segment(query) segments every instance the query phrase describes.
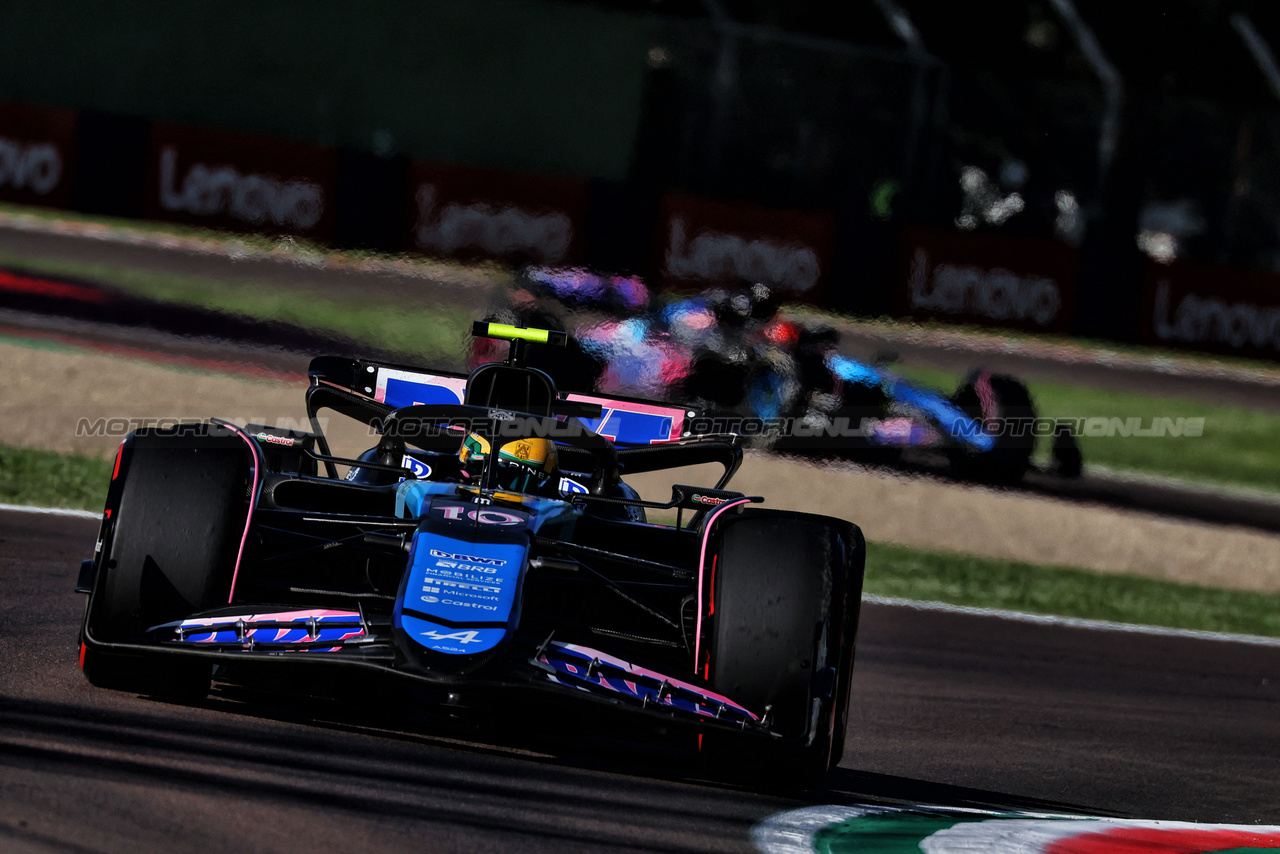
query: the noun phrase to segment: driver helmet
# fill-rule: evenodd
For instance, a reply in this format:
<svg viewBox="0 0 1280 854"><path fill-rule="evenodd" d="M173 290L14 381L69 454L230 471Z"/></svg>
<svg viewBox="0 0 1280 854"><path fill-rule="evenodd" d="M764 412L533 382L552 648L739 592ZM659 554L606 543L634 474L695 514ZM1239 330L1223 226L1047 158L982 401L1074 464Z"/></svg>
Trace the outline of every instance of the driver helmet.
<svg viewBox="0 0 1280 854"><path fill-rule="evenodd" d="M558 469L558 454L555 444L546 438L531 437L510 441L500 446L495 464L497 488L517 492L530 493L543 491L542 487L554 480ZM473 432L466 437L459 452L459 459L467 476L476 479L480 477L491 450L491 443L485 437Z"/></svg>

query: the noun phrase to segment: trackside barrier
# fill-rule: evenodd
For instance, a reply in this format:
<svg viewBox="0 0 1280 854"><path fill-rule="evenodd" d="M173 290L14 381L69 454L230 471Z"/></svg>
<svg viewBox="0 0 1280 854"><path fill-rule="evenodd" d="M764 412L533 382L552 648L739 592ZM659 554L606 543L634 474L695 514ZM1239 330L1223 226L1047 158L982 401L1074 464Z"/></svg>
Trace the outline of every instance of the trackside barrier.
<svg viewBox="0 0 1280 854"><path fill-rule="evenodd" d="M0 101L0 201L277 235L294 235L339 246L415 252L456 259L544 265L589 265L643 276L664 287L698 289L750 280L768 280L795 301L855 311L1064 334L1078 327L1079 252L1057 241L880 224L875 239L863 237L858 222L824 210L779 210L741 202L701 198L626 182L508 173L427 161L323 148L281 139L148 121L142 118ZM1163 265L1151 262L1133 287L1142 293L1134 308L1122 305L1124 293L1111 298L1122 329L1132 328L1141 344L1280 360L1280 274L1178 263ZM890 269L896 255L896 270L887 277L868 271Z"/></svg>
<svg viewBox="0 0 1280 854"><path fill-rule="evenodd" d="M76 135L77 116L73 112L10 102L0 102L0 200L28 204L68 207L71 203L77 144Z"/></svg>

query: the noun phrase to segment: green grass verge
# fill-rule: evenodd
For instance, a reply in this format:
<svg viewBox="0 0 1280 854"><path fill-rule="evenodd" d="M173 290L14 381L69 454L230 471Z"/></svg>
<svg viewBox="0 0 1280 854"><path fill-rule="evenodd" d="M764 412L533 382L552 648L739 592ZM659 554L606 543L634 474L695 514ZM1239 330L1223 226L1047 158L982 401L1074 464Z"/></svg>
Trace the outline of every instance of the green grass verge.
<svg viewBox="0 0 1280 854"><path fill-rule="evenodd" d="M1113 575L1063 567L1051 567L873 543L868 545L867 569L864 593L976 607L1184 629L1280 637L1280 595L1217 589L1123 575Z"/></svg>
<svg viewBox="0 0 1280 854"><path fill-rule="evenodd" d="M44 451L0 446L0 503L93 510L100 511L103 506L114 461Z"/></svg>
<svg viewBox="0 0 1280 854"><path fill-rule="evenodd" d="M89 228L98 239L107 233L126 240L144 238L170 242L175 240L197 245L231 247L246 252L269 255L281 249L282 237L245 231L244 232L144 219L134 219L82 213L64 209L0 202L0 218L15 224L47 223L49 227L71 225ZM328 257L389 259L395 256L375 251L336 249L302 238L291 236L285 239L292 252L309 257ZM423 266L433 262L423 258Z"/></svg>
<svg viewBox="0 0 1280 854"><path fill-rule="evenodd" d="M1079 436L1079 442L1086 466L1101 466L1109 469L1183 479L1213 485L1246 487L1280 492L1280 415L1241 407L1206 403L1189 399L1103 390L1090 387L1027 381L1039 416L1046 418L1076 418L1137 419L1145 431L1158 418L1204 418L1202 436ZM961 377L948 372L896 365L893 369L906 378L947 393L955 389ZM1049 444L1042 441L1039 462L1047 462Z"/></svg>
<svg viewBox="0 0 1280 854"><path fill-rule="evenodd" d="M129 295L172 304L197 306L257 319L280 321L325 334L343 337L372 348L394 351L439 366L455 366L460 361L475 308L465 305L441 305L425 308L371 303L360 294L353 294L352 300L336 300L248 282L228 282L210 278L153 273L132 269L0 253L0 265L42 274L89 280L113 287Z"/></svg>
<svg viewBox="0 0 1280 854"><path fill-rule="evenodd" d="M996 341L1002 346L1030 347L1034 350L1112 358L1117 357L1147 362L1165 369L1176 367L1219 369L1274 376L1280 374L1280 366L1272 361L1234 355L1219 354L1107 340L938 320L916 320L884 316L872 318L846 316L831 311L795 304L786 308L789 315L841 327L850 327L861 332L894 336L905 335L908 340L936 334L952 340L982 342L989 346ZM884 349L892 351L896 347L887 341Z"/></svg>

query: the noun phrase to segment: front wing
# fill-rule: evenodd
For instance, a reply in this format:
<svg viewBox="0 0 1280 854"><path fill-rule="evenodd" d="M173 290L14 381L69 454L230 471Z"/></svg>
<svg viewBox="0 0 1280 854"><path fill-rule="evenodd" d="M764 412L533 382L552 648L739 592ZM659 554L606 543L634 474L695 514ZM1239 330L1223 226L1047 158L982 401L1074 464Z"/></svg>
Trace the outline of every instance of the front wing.
<svg viewBox="0 0 1280 854"><path fill-rule="evenodd" d="M399 668L390 621L370 619L361 610L247 608L240 606L151 627L146 642L106 643L96 642L86 626L84 643L116 654L200 656L212 663L242 663L246 661L351 666L376 670L392 678L411 680L445 689L491 693L499 703L503 693L530 690L645 716L668 725L686 725L700 729L724 729L770 736L765 717L695 681L655 671L587 646L545 639L525 661L515 660L475 675L426 674Z"/></svg>

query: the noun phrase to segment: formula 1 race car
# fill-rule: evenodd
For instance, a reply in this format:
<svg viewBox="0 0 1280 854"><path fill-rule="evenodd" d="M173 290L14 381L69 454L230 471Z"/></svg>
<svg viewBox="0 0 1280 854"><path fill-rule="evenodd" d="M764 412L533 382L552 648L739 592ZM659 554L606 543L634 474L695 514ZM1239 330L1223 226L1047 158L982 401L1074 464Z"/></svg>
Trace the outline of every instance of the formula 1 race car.
<svg viewBox="0 0 1280 854"><path fill-rule="evenodd" d="M1017 378L980 368L972 370L950 396L905 379L888 367L829 352L822 358L828 381L824 390L810 395L806 406L797 410L769 446L777 452L847 458L857 461L896 463L907 459L906 455L921 452L944 456L954 477L968 481L1000 485L1015 485L1034 467L1032 459L1037 441L1050 442L1051 472L1062 477L1079 477L1083 461L1074 434L1038 417L1029 389Z"/></svg>
<svg viewBox="0 0 1280 854"><path fill-rule="evenodd" d="M1038 418L1029 389L1015 377L975 367L950 395L909 381L882 363L856 359L841 350L838 330L820 321L799 322L784 316L775 291L759 283L654 299L636 277L606 276L585 270L537 268L523 270L516 286L490 310L491 319L576 332L569 348L539 353L537 366L555 373L563 387L613 394L636 394L692 409L701 417L690 420L691 433L736 433L747 443L781 453L889 465L929 462L928 470L938 471L937 458L944 459L958 479L1004 485L1017 484L1033 466L1035 445L1047 442L1053 475L1078 477L1083 465L1075 437L1063 427ZM477 364L490 354L482 345L473 353Z"/></svg>
<svg viewBox="0 0 1280 854"><path fill-rule="evenodd" d="M404 681L421 702L526 705L534 697L589 706L635 727L696 743L710 773L759 782L813 785L840 761L846 730L865 552L859 528L839 519L758 507L762 500L726 488L743 455L733 438L684 437L688 410L638 399L559 393L549 375L526 365L528 348L564 344L565 335L478 322L472 333L509 342L506 361L485 364L464 375L331 356L312 360L306 401L311 430L290 430L220 421L135 431L117 455L95 555L83 563L77 589L89 595L80 636L81 668L94 686L187 699L205 697L212 680L249 661L257 666L355 668ZM719 465L723 473L711 487L671 484L669 501L643 500L625 477L706 463ZM359 456L334 456L318 415L330 410L369 426L377 445Z"/></svg>

